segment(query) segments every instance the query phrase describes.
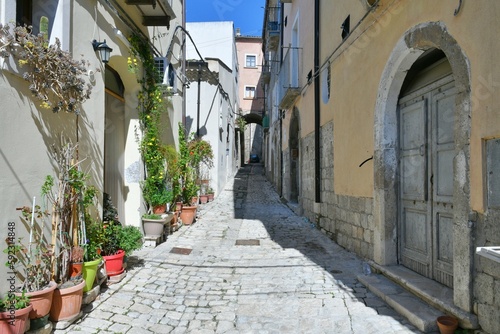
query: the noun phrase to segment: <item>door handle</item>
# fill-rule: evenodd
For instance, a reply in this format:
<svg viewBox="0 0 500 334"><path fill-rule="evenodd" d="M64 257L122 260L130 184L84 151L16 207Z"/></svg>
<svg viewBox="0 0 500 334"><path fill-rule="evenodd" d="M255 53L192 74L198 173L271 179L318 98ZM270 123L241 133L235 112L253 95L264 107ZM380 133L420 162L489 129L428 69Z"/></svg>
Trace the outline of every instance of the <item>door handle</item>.
<svg viewBox="0 0 500 334"><path fill-rule="evenodd" d="M433 184L433 179L434 175L432 174L430 178L430 182L432 186Z"/></svg>
<svg viewBox="0 0 500 334"><path fill-rule="evenodd" d="M424 156L425 154L426 148L426 144L422 144L419 148L419 152L421 156Z"/></svg>

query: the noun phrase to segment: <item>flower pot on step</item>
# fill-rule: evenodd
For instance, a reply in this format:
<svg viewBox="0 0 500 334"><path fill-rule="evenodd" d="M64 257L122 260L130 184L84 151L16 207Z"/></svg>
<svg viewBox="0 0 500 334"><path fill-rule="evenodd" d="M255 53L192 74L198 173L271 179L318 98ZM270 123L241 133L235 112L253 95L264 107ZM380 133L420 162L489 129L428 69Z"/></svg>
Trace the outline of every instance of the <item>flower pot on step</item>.
<svg viewBox="0 0 500 334"><path fill-rule="evenodd" d="M183 224L187 225L191 225L194 221L196 214L197 206L183 206L183 208L180 215L180 218Z"/></svg>
<svg viewBox="0 0 500 334"><path fill-rule="evenodd" d="M27 292L24 294L30 298L30 304L32 305L32 309L29 314L29 319L34 319L41 318L47 315L50 311L53 298L54 289L58 288L56 282L51 281L47 287L41 290L32 292ZM15 293L16 295L21 296L21 293Z"/></svg>
<svg viewBox="0 0 500 334"><path fill-rule="evenodd" d="M144 233L145 236L149 236L153 237L154 236L158 237L162 235L163 235L164 227L166 223L166 219L162 218L163 219L152 219L142 218L142 221Z"/></svg>
<svg viewBox="0 0 500 334"><path fill-rule="evenodd" d="M202 195L200 195L200 203L202 204L206 204L208 201L208 195L204 194Z"/></svg>
<svg viewBox="0 0 500 334"><path fill-rule="evenodd" d="M166 209L166 204L164 204L162 205L154 206L153 209L153 213L156 214L161 214L165 213Z"/></svg>
<svg viewBox="0 0 500 334"><path fill-rule="evenodd" d="M83 290L85 286L85 280L81 279L83 280L79 283L72 286L62 288L58 288L54 291L53 300L49 316L50 320L55 321L60 321L74 318L79 314L82 304Z"/></svg>
<svg viewBox="0 0 500 334"><path fill-rule="evenodd" d="M20 334L25 333L29 316L29 314L32 309L31 303L28 307L21 309L15 310L13 319L11 315L10 309L5 312L0 312L0 334Z"/></svg>
<svg viewBox="0 0 500 334"><path fill-rule="evenodd" d="M123 262L125 254L124 250L119 250L116 254L107 256L103 256L105 263L106 269L108 276L114 276L123 273L124 268L123 267Z"/></svg>
<svg viewBox="0 0 500 334"><path fill-rule="evenodd" d="M441 316L437 318L437 323L441 334L453 334L457 328L458 326L458 319L454 317L450 316Z"/></svg>
<svg viewBox="0 0 500 334"><path fill-rule="evenodd" d="M81 277L82 273L83 266L83 262L71 262L69 266L70 270L70 277L71 279L75 279Z"/></svg>

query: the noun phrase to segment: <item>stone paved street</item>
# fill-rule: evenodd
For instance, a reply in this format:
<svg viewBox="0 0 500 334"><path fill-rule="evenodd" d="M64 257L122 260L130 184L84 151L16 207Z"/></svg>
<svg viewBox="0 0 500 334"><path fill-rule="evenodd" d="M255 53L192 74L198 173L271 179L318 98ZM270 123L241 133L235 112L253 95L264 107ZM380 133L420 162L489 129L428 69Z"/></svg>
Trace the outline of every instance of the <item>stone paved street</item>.
<svg viewBox="0 0 500 334"><path fill-rule="evenodd" d="M385 333L420 333L355 279L362 271L362 260L338 246L303 218L297 216L283 204L262 173L262 165L249 165L242 169L215 201L201 206L198 221L191 226L184 226L168 238L166 242L153 249L142 250L130 259L127 277L119 283L109 286L92 305L88 306L83 319L64 330L59 329L56 333L236 333ZM169 253L173 247L191 248L192 252L188 255ZM236 245L236 240L258 240L261 245Z"/></svg>

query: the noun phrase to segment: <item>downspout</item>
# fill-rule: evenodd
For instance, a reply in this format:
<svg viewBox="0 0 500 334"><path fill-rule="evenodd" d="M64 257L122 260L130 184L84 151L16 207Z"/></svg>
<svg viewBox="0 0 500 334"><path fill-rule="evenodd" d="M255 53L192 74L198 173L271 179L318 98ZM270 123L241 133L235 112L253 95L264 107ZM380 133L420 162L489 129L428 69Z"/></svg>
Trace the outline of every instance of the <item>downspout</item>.
<svg viewBox="0 0 500 334"><path fill-rule="evenodd" d="M279 138L280 148L279 146L280 156L280 197L283 197L283 184L284 176L283 157L282 136L283 128L283 114L282 116L283 111L279 108L280 132L279 130L280 135ZM284 15L283 4L281 4L280 9L280 70L283 63L283 50L284 28L283 30Z"/></svg>
<svg viewBox="0 0 500 334"><path fill-rule="evenodd" d="M314 29L315 33L314 40L314 72L316 73L314 81L314 92L315 106L314 115L315 119L314 123L315 135L315 203L321 203L321 172L320 139L320 78L319 74L320 64L320 0L315 0L314 15Z"/></svg>
<svg viewBox="0 0 500 334"><path fill-rule="evenodd" d="M183 8L182 9L183 15L181 24L183 29L182 42L182 72L185 77L186 74L186 42L185 44L186 38L185 28L186 26L186 5L184 1L182 4ZM186 122L185 123L186 113L186 97L187 91L186 84L183 83L182 94L182 108L181 121L184 126L185 126ZM172 35L175 35L175 31L174 34ZM177 147L180 147L180 143L179 146ZM178 142L178 137L177 140Z"/></svg>

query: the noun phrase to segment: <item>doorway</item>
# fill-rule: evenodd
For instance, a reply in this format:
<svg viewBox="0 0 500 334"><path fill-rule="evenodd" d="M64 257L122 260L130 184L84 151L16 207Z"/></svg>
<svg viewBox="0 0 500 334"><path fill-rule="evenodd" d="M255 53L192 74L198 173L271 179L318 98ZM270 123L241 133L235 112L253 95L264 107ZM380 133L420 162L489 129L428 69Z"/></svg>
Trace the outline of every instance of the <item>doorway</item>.
<svg viewBox="0 0 500 334"><path fill-rule="evenodd" d="M449 62L441 51L435 50L423 54L412 66L404 83L398 106L399 115L399 227L398 243L399 249L399 260L401 264L418 273L453 288L453 209L454 205L453 194L453 164L455 143L454 124L456 90Z"/></svg>

